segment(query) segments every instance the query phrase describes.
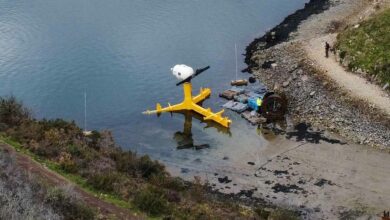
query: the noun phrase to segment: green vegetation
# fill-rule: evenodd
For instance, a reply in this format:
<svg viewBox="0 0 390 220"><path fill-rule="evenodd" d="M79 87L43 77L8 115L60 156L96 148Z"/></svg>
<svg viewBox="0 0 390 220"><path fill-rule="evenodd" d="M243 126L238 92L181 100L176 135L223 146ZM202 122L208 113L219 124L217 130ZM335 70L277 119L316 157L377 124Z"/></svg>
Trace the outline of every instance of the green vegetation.
<svg viewBox="0 0 390 220"><path fill-rule="evenodd" d="M260 208L256 208L255 211L257 214L260 220L265 220L269 219L278 220L298 220L300 219L298 214L297 213L290 210L282 209L277 209L272 211L272 212L263 208L264 207L258 207Z"/></svg>
<svg viewBox="0 0 390 220"><path fill-rule="evenodd" d="M38 177L33 174L27 174L24 169L17 164L11 154L5 149L0 149L0 219L72 219L89 220L96 219L97 215L97 211L84 204L77 196L70 187L53 188L43 179Z"/></svg>
<svg viewBox="0 0 390 220"><path fill-rule="evenodd" d="M100 132L94 131L90 136L85 136L80 128L73 122L67 122L61 119L51 120L38 120L31 118L29 111L24 108L22 104L12 97L0 98L0 136L2 140L15 147L15 149L28 155L77 184L87 191L106 201L110 202L121 207L142 211L152 217L180 219L216 219L249 218L257 215L252 211L235 204L221 201L208 197L205 187L198 182L188 183L180 179L170 176L163 165L156 161L151 160L148 156L140 156L133 152L123 150L116 146L109 131ZM62 204L68 204L70 200L63 194L55 190L45 200L53 204L54 210L59 210L69 216L76 216L80 219L92 217L92 212L84 211L85 207L78 205L74 207L67 205L70 209L56 206Z"/></svg>
<svg viewBox="0 0 390 220"><path fill-rule="evenodd" d="M88 192L108 202L124 208L130 209L134 212L142 212L153 218L182 219L246 219L250 218L265 219L269 217L276 219L297 219L296 214L292 212L280 209L273 211L265 211L261 209L252 210L251 208L241 206L237 203L222 201L213 196L209 196L205 187L197 177L193 183L185 182L181 179L170 176L163 165L156 161L151 160L148 156L140 156L133 152L123 150L116 146L109 131L100 132L94 131L90 136L85 136L80 128L73 122L67 122L61 119L51 120L36 120L31 117L29 111L13 97L7 98L0 97L0 140L6 142L18 151L30 156L35 160L67 178ZM96 211L85 205L74 197L71 190L46 187L44 196L30 196L42 199L43 203L50 207L50 212L45 212L53 220L58 212L63 219L96 219Z"/></svg>
<svg viewBox="0 0 390 220"><path fill-rule="evenodd" d="M73 196L71 191L65 191L59 188L50 188L45 198L45 202L51 206L54 210L62 214L64 219L95 219L96 215L96 211L86 205L78 200Z"/></svg>
<svg viewBox="0 0 390 220"><path fill-rule="evenodd" d="M359 69L371 75L376 76L384 83L390 82L390 9L388 9L363 22L357 27L350 27L338 35L338 41L335 46L339 53L341 60L341 62L346 63L349 69L355 71Z"/></svg>

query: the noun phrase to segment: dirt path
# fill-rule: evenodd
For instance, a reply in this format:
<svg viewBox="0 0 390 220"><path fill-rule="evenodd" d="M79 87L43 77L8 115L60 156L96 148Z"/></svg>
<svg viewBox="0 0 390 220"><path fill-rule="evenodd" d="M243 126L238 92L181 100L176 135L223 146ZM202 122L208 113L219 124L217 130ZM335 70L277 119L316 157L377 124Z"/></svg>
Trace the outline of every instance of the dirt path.
<svg viewBox="0 0 390 220"><path fill-rule="evenodd" d="M74 190L85 203L91 207L94 207L100 210L101 213L105 216L114 216L119 219L143 219L135 215L128 210L118 207L112 204L106 202L88 193L76 185L75 185L60 175L52 171L38 163L34 161L29 157L21 153L16 152L13 147L10 146L1 141L0 142L0 148L6 149L14 155L16 160L17 164L22 167L28 172L38 176L46 180L48 183L56 186L67 185L71 184L74 188Z"/></svg>
<svg viewBox="0 0 390 220"><path fill-rule="evenodd" d="M369 82L364 78L356 74L348 72L336 61L334 56L332 54L329 58L325 58L324 53L324 48L325 42L329 42L332 46L336 38L336 34L330 34L322 37L311 39L308 44L305 44L305 50L307 51L308 57L317 63L319 67L323 69L329 77L339 84L342 88L349 92L352 97L356 97L374 105L386 113L390 117L390 98L380 87Z"/></svg>

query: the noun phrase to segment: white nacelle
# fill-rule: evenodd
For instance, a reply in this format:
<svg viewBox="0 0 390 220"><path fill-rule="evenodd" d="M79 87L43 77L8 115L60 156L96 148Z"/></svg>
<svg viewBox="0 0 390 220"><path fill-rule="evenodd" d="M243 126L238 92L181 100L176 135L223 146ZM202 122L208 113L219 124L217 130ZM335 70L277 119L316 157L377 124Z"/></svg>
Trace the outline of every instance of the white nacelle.
<svg viewBox="0 0 390 220"><path fill-rule="evenodd" d="M180 65L176 65L172 68L171 69L172 73L177 79L182 80L186 79L195 73L194 69L191 67L187 66L183 64L178 64Z"/></svg>

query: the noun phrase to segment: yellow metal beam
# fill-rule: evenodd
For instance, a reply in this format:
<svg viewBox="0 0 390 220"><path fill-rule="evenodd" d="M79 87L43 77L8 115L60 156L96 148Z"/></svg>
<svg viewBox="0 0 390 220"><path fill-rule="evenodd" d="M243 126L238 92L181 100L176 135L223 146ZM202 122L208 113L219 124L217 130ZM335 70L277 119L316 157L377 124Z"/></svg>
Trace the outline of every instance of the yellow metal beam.
<svg viewBox="0 0 390 220"><path fill-rule="evenodd" d="M184 98L183 102L172 106L168 102L168 107L162 108L158 102L156 106L156 110L151 110L153 111L148 110L142 113L145 114L157 114L165 112L171 112L187 110L191 110L196 112L204 116L204 120L212 120L225 127L229 127L231 123L230 119L226 117L222 117L224 110L216 113L213 113L210 108L206 109L196 104L201 102L210 96L211 90L208 88L203 89L202 87L200 90L200 94L194 97L192 95L192 84L188 82L183 85L184 94Z"/></svg>

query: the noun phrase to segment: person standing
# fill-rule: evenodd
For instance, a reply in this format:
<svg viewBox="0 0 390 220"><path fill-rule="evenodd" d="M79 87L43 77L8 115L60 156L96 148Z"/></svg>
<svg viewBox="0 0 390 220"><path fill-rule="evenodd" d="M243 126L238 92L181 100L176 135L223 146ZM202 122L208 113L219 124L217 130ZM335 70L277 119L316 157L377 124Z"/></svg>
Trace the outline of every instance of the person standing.
<svg viewBox="0 0 390 220"><path fill-rule="evenodd" d="M328 58L329 56L329 54L330 46L328 42L325 42L325 57Z"/></svg>

